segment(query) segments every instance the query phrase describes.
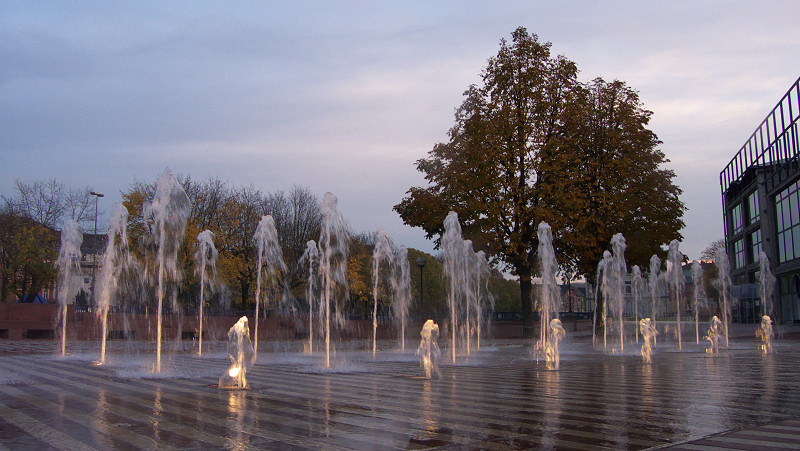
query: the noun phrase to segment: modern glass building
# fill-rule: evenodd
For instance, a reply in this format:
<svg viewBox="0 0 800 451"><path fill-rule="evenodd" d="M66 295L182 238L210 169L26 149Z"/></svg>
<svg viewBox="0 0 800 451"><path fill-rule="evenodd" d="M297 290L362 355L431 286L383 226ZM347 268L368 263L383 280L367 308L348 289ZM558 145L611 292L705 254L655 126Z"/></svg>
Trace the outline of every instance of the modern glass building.
<svg viewBox="0 0 800 451"><path fill-rule="evenodd" d="M778 323L800 322L800 145L798 131L798 119L800 115L800 79L798 79L759 126L720 174L727 251L730 261L733 286L732 294L739 301L732 318L736 322L757 322L763 313L760 301L760 275L759 254L763 250L769 258L776 283L773 304L773 319Z"/></svg>

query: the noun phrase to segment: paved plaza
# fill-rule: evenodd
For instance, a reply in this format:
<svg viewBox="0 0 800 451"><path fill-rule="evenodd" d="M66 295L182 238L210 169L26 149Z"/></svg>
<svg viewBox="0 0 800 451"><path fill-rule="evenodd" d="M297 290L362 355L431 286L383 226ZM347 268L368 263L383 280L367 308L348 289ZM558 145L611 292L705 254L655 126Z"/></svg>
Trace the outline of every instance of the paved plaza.
<svg viewBox="0 0 800 451"><path fill-rule="evenodd" d="M426 380L412 351L383 350L374 359L363 342L335 354L330 371L321 369L322 354L304 355L298 343L260 343L258 361L247 374L249 390L221 390L213 386L230 363L223 351L224 343L212 343L200 357L185 343L165 351L160 375L151 373L154 357L151 344L111 342L107 364L96 367L97 342L70 343L68 357L56 356L57 342L48 340L0 341L0 449L597 449L641 449L673 446L682 449L763 449L800 447L800 352L795 341L778 341L775 354L762 356L754 339L737 341L717 355L704 353L705 344L686 343L680 353L674 343L659 343L650 366L642 363L635 344L626 345L626 354L605 355L578 339L564 344L560 370L552 371L531 357L530 345L524 341L489 342L470 357L461 357L456 365L442 364L440 379ZM380 343L384 349L396 349L396 343Z"/></svg>

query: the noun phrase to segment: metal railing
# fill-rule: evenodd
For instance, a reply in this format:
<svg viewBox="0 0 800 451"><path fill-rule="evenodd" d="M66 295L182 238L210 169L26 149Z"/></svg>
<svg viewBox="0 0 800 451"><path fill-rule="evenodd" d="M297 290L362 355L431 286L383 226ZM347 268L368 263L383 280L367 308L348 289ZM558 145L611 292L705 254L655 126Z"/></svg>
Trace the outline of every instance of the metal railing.
<svg viewBox="0 0 800 451"><path fill-rule="evenodd" d="M771 111L720 174L720 183L723 195L735 184L741 181L748 169L758 166L772 168L768 182L773 186L781 181L788 166L796 166L798 162L798 118L800 118L800 79L799 77L778 103L776 107Z"/></svg>

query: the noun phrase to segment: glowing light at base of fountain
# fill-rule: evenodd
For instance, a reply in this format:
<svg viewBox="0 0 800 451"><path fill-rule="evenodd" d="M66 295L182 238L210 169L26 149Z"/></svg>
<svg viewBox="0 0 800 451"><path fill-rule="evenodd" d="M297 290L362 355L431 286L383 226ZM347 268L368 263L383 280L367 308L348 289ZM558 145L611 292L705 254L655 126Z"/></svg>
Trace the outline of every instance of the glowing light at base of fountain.
<svg viewBox="0 0 800 451"><path fill-rule="evenodd" d="M760 348L764 354L772 354L773 350L773 343L774 333L772 324L772 320L768 315L763 315L761 321L760 328L756 330L756 336L762 339L762 344Z"/></svg>
<svg viewBox="0 0 800 451"><path fill-rule="evenodd" d="M430 379L434 376L439 377L440 375L439 368L440 350L437 342L439 334L439 327L433 320L429 319L424 324L420 333L421 337L421 341L416 354L420 356L420 363L425 373L425 378Z"/></svg>
<svg viewBox="0 0 800 451"><path fill-rule="evenodd" d="M227 351L232 363L231 367L220 377L218 387L229 389L234 388L243 389L247 388L246 372L249 365L253 363L254 359L254 353L253 346L250 339L249 327L247 317L241 317L230 329L228 333L228 346Z"/></svg>
<svg viewBox="0 0 800 451"><path fill-rule="evenodd" d="M658 333L656 329L655 324L650 318L645 318L639 321L639 330L643 338L643 344L641 349L641 353L643 360L643 362L648 364L652 363L652 345Z"/></svg>
<svg viewBox="0 0 800 451"><path fill-rule="evenodd" d="M720 342L725 335L725 331L723 322L716 316L713 316L709 324L709 328L707 334L705 338L710 342L711 346L705 350L707 353L716 354L718 353L718 349Z"/></svg>

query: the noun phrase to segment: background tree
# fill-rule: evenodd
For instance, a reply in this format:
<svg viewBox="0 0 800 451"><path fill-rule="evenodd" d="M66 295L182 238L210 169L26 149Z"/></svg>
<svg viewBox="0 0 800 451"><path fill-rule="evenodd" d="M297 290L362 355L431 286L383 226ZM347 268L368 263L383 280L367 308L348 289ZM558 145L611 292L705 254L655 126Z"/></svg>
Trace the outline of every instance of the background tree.
<svg viewBox="0 0 800 451"><path fill-rule="evenodd" d="M463 234L471 239L476 250L485 249L492 262L503 264L519 277L524 325L532 328L531 279L535 265L535 253L538 246L537 229L539 223L550 216L544 197L549 174L540 171L542 157L556 152L548 150L556 143L567 93L576 82L577 69L574 63L562 57L550 57L550 43L540 43L536 35L528 33L525 28L518 28L512 35L512 44L502 40L499 53L490 59L483 73L483 87L472 86L465 93L466 99L456 113L456 124L449 132L450 142L435 145L428 158L417 161L417 166L431 186L424 188L410 188L408 195L394 208L408 225L423 227L430 238L443 233L443 221L449 210L457 211Z"/></svg>
<svg viewBox="0 0 800 451"><path fill-rule="evenodd" d="M550 43L541 43L522 26L512 33L512 43L501 40L499 53L490 59L482 75L483 86L471 86L456 113L456 123L449 133L449 142L436 144L427 158L417 161L417 169L425 174L429 187L413 187L395 208L406 224L422 227L430 239L442 235L444 218L450 210L458 213L464 235L473 241L475 249L485 250L492 261L519 276L520 297L525 327L532 327L531 278L535 270L538 224L544 220L552 226L560 261L589 276L614 232L628 233L634 259L678 236L682 224L683 205L677 198L681 191L671 183L674 173L659 168L666 160L656 147L660 141L646 126L650 113L641 108L637 96L621 82L606 83L599 79L583 86L576 81L577 65L562 56L550 57ZM641 236L643 230L654 230Z"/></svg>
<svg viewBox="0 0 800 451"><path fill-rule="evenodd" d="M26 217L22 217L6 208L0 215L0 301L13 300L13 298L22 299L26 294L34 296L43 288L50 287L54 284L56 273L53 263L57 257L59 242L59 234L54 230L44 226Z"/></svg>
<svg viewBox="0 0 800 451"><path fill-rule="evenodd" d="M607 82L598 78L587 84L573 87L558 151L569 156L543 160L557 168L553 195L545 197L554 202L553 209L562 212L554 227L558 241L557 246L563 253L564 260L561 264L592 279L597 264L615 232L627 237L626 261L646 268L652 254L662 254L661 245L682 237L679 231L685 226L682 218L685 208L679 197L682 192L673 182L675 172L661 167L668 161L658 147L661 143L655 134L646 128L653 113L644 109L636 92L620 81ZM556 192L568 193L559 197Z"/></svg>
<svg viewBox="0 0 800 451"><path fill-rule="evenodd" d="M94 214L94 204L91 197L89 188L75 189L67 187L55 179L55 177L47 180L41 180L27 181L15 180L16 196L11 198L3 198L6 208L10 208L16 215L30 219L44 226L58 231L66 218L76 220L86 231L89 223L93 224Z"/></svg>

